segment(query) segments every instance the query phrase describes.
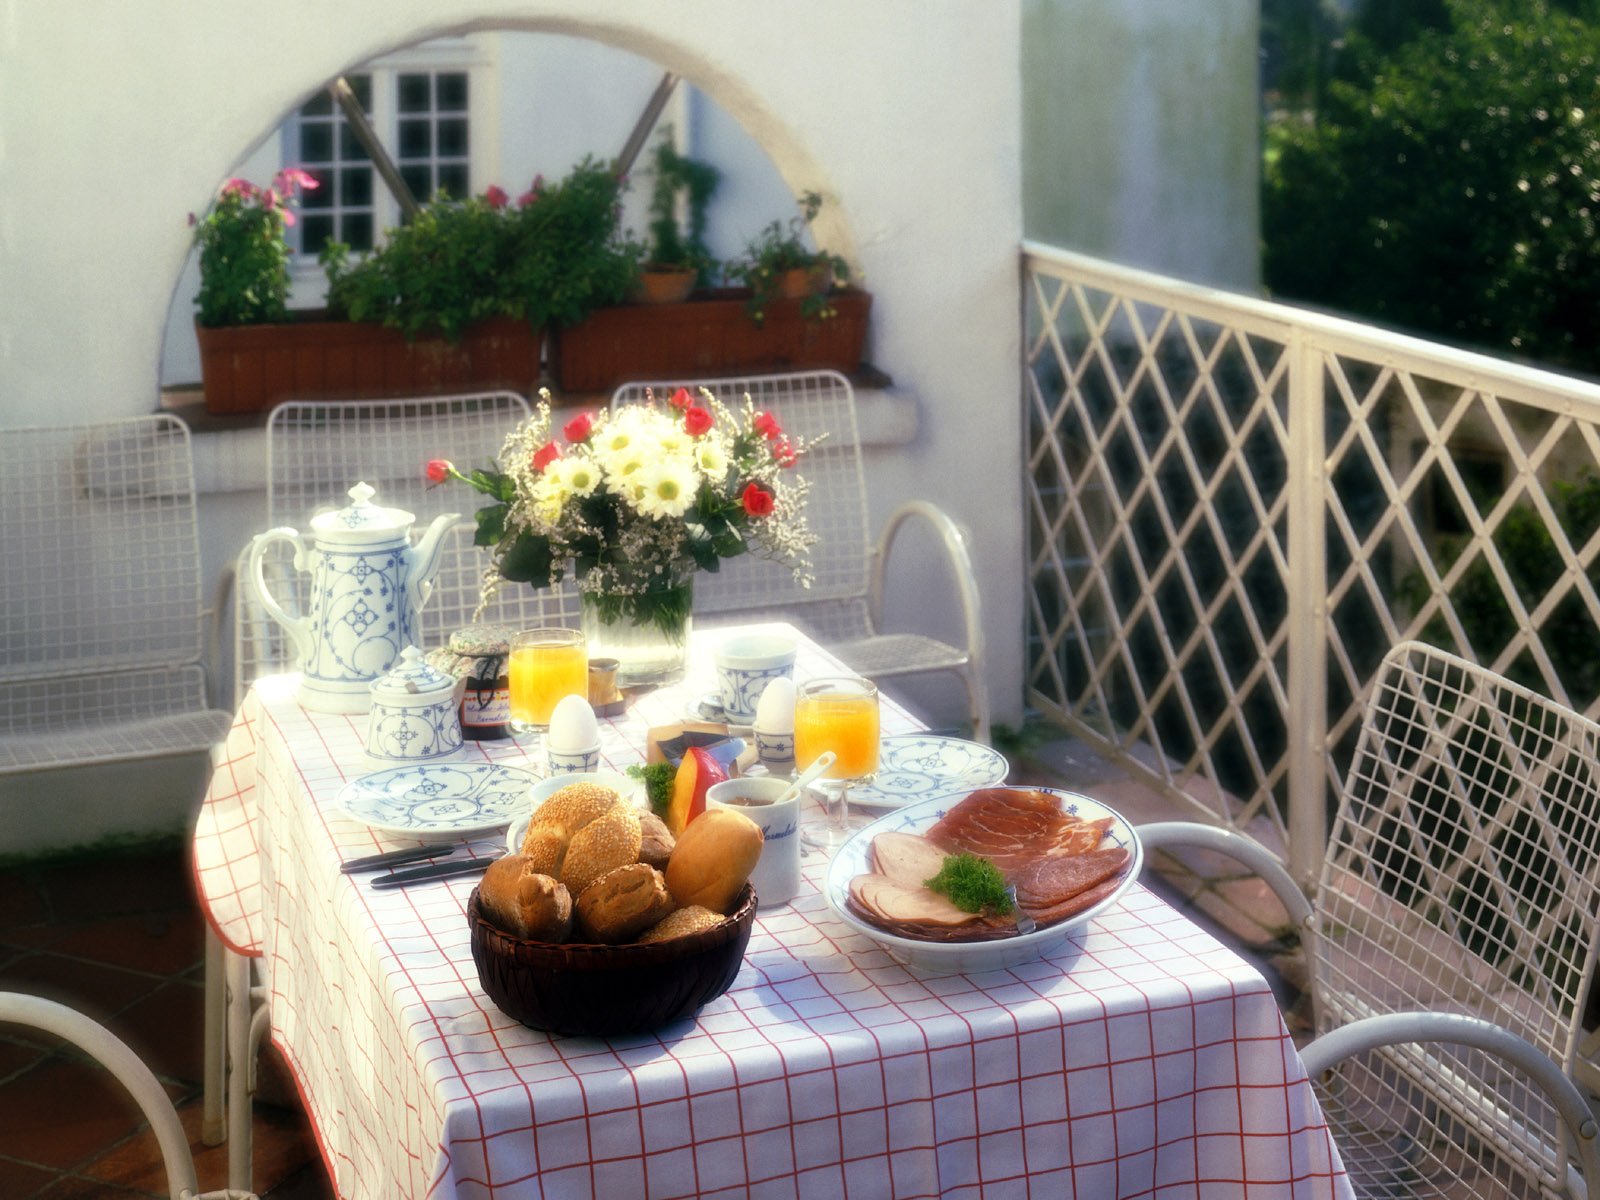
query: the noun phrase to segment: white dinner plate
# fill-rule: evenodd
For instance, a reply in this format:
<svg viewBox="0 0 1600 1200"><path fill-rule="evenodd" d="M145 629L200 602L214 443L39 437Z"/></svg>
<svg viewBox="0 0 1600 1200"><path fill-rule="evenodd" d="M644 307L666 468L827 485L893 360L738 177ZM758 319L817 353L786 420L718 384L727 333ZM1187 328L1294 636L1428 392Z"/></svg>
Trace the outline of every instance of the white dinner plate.
<svg viewBox="0 0 1600 1200"><path fill-rule="evenodd" d="M1114 891L1084 912L1029 934L987 941L965 942L930 942L896 936L855 916L847 907L850 880L870 870L870 842L881 832L898 831L922 835L969 793L964 787L933 796L880 817L851 836L828 863L823 891L833 912L851 928L879 943L893 958L907 966L930 974L977 973L1008 968L1058 950L1071 933L1117 902L1142 869L1142 848L1133 826L1112 809L1088 797L1051 788L1018 789L1058 795L1063 811L1090 821L1110 816L1112 823L1101 846L1120 846L1130 851L1131 861Z"/></svg>
<svg viewBox="0 0 1600 1200"><path fill-rule="evenodd" d="M998 751L978 743L950 737L916 733L883 737L880 744L879 770L871 783L851 787L848 800L852 808L894 810L937 793L943 795L961 787L969 791L1003 783L1009 772L1009 763Z"/></svg>
<svg viewBox="0 0 1600 1200"><path fill-rule="evenodd" d="M529 770L489 763L445 763L394 767L361 776L347 783L336 798L338 809L353 819L383 831L425 838L459 837L501 829L531 809L530 791L539 780Z"/></svg>

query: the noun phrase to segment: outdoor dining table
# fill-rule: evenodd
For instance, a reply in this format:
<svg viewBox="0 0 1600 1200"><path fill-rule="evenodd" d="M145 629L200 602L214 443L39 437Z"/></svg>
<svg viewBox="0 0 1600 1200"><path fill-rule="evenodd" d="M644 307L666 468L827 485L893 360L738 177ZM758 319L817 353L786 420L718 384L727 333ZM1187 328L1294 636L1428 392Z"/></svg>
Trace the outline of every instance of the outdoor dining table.
<svg viewBox="0 0 1600 1200"><path fill-rule="evenodd" d="M335 804L342 786L363 773L364 717L309 712L296 703L294 674L258 680L243 703L219 760L194 841L197 882L213 928L233 949L261 955L274 1041L292 1073L341 1198L482 1197L1083 1197L1350 1197L1351 1190L1269 986L1258 971L1139 883L1045 957L990 974L927 975L907 968L832 912L821 891L825 857L807 854L802 892L791 904L759 911L737 980L694 1019L636 1035L603 1039L537 1033L498 1011L478 984L465 912L475 876L382 891L338 870L342 861L409 843L347 818ZM603 764L616 771L645 759L647 729L678 721L714 686L709 639L696 632L685 681L634 696L624 714L602 720ZM539 770L536 744L474 742L472 755ZM801 637L796 679L848 672L822 648ZM918 720L885 695L883 734L916 732ZM504 853L503 833L470 841L474 856Z"/></svg>

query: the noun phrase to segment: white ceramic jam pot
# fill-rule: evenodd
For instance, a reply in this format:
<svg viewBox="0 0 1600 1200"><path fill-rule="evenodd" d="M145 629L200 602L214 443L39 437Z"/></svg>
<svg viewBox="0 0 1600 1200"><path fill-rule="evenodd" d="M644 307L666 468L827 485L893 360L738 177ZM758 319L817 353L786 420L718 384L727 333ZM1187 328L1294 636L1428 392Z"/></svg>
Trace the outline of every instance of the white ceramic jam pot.
<svg viewBox="0 0 1600 1200"><path fill-rule="evenodd" d="M309 536L288 527L277 527L254 538L248 568L264 609L288 631L296 645L303 677L297 695L302 705L315 711L355 713L368 711L371 683L391 668L405 647L417 641L418 617L440 564L441 536L460 516L454 513L437 516L416 547L410 543L414 514L373 504L374 489L362 482L349 489L350 506L313 517ZM294 567L311 574L309 612L304 617L291 617L270 593L261 567L265 550L276 540L295 546Z"/></svg>
<svg viewBox="0 0 1600 1200"><path fill-rule="evenodd" d="M460 701L465 682L441 671L427 662L415 645L407 645L393 669L370 684L371 705L369 710L366 756L373 770L448 761L459 758L464 746L460 715Z"/></svg>

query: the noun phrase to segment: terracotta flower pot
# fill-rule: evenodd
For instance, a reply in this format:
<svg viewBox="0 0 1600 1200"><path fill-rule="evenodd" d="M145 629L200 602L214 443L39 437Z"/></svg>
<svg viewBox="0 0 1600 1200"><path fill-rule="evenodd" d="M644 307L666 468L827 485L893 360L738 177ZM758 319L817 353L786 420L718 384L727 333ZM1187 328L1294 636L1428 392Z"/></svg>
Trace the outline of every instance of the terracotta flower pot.
<svg viewBox="0 0 1600 1200"><path fill-rule="evenodd" d="M775 280L777 296L784 299L801 300L826 292L832 283L831 273L825 266L792 268L779 273Z"/></svg>
<svg viewBox="0 0 1600 1200"><path fill-rule="evenodd" d="M691 267L660 267L646 266L642 273L637 291L637 297L640 302L654 304L683 302L694 289L698 273Z"/></svg>

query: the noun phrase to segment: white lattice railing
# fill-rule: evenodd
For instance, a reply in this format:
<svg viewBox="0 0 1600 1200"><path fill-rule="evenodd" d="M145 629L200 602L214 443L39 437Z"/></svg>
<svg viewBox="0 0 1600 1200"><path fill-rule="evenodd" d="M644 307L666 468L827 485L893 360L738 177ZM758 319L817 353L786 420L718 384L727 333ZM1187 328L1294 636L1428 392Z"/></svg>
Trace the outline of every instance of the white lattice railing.
<svg viewBox="0 0 1600 1200"><path fill-rule="evenodd" d="M1413 636L1474 659L1594 716L1600 701L1600 386L1346 321L1155 276L1031 242L1023 245L1027 488L1030 550L1028 700L1215 821L1277 835L1298 878L1310 879L1324 852L1327 800L1350 756L1366 685L1388 646Z"/></svg>

